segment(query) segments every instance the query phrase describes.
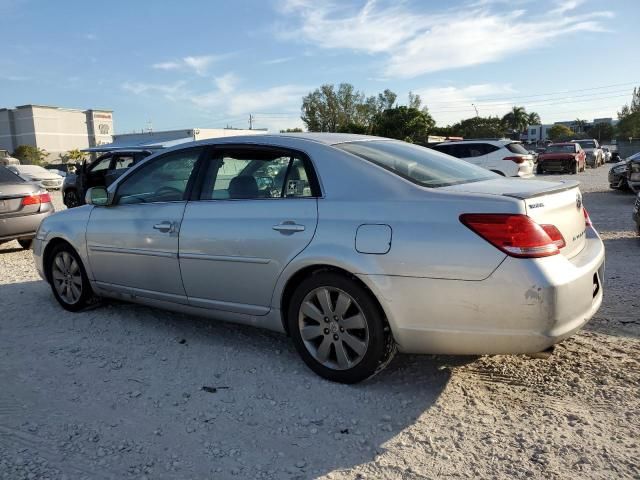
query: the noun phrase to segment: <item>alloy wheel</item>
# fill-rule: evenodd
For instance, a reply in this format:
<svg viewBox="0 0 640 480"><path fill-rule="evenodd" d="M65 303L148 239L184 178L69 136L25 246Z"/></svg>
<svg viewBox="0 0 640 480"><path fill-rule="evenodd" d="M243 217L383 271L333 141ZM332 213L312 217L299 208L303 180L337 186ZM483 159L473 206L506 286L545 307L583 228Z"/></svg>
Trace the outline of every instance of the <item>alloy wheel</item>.
<svg viewBox="0 0 640 480"><path fill-rule="evenodd" d="M318 362L328 368L335 370L346 370L352 368L362 360L369 346L369 328L362 309L351 295L337 288L323 286L310 291L305 297L300 306L298 317L298 326L302 340L309 354Z"/></svg>
<svg viewBox="0 0 640 480"><path fill-rule="evenodd" d="M52 272L52 280L57 293L64 302L70 305L76 304L80 300L82 293L82 276L79 264L73 256L66 251L61 251L54 257Z"/></svg>

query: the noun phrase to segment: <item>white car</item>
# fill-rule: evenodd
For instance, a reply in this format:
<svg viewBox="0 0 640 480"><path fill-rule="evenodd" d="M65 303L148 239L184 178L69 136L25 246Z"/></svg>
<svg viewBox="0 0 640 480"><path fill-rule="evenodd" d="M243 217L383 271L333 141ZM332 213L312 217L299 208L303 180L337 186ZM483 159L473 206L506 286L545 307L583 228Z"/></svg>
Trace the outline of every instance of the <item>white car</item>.
<svg viewBox="0 0 640 480"><path fill-rule="evenodd" d="M31 182L35 182L40 186L47 189L61 189L64 180L62 176L52 171L36 165L12 165L7 167L9 169L25 180Z"/></svg>
<svg viewBox="0 0 640 480"><path fill-rule="evenodd" d="M433 147L434 149L507 177L518 177L525 178L532 177L534 173L534 156L522 146L521 142L505 139L493 140L476 139L441 143Z"/></svg>
<svg viewBox="0 0 640 480"><path fill-rule="evenodd" d="M611 161L612 153L609 147L603 147L602 149L603 155L603 159L604 163L608 163Z"/></svg>

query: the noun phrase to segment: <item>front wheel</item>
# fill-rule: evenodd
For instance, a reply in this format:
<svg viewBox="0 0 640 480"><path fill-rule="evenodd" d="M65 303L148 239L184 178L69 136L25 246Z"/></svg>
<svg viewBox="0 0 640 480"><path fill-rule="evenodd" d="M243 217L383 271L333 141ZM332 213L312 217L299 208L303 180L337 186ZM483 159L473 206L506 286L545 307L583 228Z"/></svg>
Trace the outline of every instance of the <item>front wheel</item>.
<svg viewBox="0 0 640 480"><path fill-rule="evenodd" d="M296 349L309 368L319 375L331 381L350 384L365 380L381 370L389 363L396 350L389 328L385 323L383 314L371 294L359 284L346 276L330 272L320 272L302 281L294 293L288 307L287 323Z"/></svg>
<svg viewBox="0 0 640 480"><path fill-rule="evenodd" d="M94 295L83 265L76 251L69 244L58 244L48 257L48 276L54 296L61 306L69 311L76 312L81 310L93 303L95 299Z"/></svg>
<svg viewBox="0 0 640 480"><path fill-rule="evenodd" d="M570 173L573 174L577 174L579 171L579 165L577 161L575 162L574 162L571 168Z"/></svg>
<svg viewBox="0 0 640 480"><path fill-rule="evenodd" d="M78 195L78 194L75 190L71 190L66 192L65 191L63 202L67 208L72 208L77 207L80 205L80 201Z"/></svg>

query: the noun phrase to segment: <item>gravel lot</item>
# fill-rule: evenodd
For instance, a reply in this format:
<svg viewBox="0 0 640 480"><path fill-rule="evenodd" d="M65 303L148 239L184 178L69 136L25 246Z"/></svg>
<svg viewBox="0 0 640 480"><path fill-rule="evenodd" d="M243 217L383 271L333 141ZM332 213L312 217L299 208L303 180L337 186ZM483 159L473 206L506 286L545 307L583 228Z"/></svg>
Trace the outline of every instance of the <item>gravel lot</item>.
<svg viewBox="0 0 640 480"><path fill-rule="evenodd" d="M30 253L20 250L15 241L0 246L0 479L65 478L240 478L267 479L324 477L332 479L493 478L640 478L640 240L634 235L631 217L633 195L607 190L607 166L577 176L583 183L584 201L608 248L604 305L586 329L560 345L549 360L502 356L474 358L399 355L378 377L357 386L336 385L318 378L301 363L287 337L245 327L235 326L114 302L76 315L58 308L48 286L37 276Z"/></svg>

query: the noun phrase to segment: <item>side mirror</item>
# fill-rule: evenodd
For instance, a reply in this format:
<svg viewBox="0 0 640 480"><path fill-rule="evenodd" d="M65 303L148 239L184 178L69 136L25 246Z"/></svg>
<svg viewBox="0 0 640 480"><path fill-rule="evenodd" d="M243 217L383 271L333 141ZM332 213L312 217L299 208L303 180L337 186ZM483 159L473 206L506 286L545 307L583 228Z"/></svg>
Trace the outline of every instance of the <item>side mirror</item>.
<svg viewBox="0 0 640 480"><path fill-rule="evenodd" d="M85 203L90 205L101 206L106 206L110 204L109 196L106 188L102 187L93 187L88 189L85 195Z"/></svg>

